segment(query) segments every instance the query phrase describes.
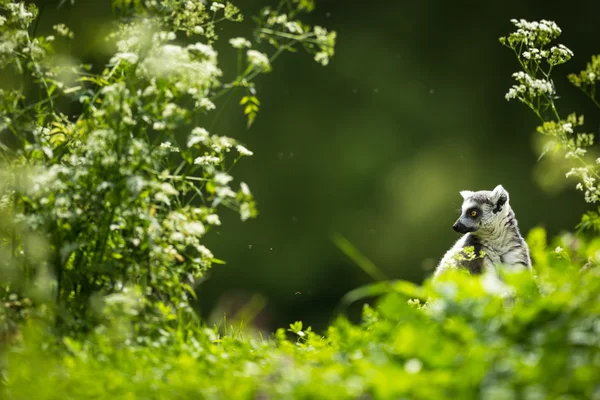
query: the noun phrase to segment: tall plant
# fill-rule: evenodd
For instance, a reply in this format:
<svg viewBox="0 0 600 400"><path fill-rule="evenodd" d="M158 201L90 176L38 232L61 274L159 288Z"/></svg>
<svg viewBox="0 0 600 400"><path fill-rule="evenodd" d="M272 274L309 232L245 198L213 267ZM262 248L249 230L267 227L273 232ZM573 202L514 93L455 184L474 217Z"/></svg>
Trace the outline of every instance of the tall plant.
<svg viewBox="0 0 600 400"><path fill-rule="evenodd" d="M217 25L243 20L240 10L230 2L175 0L112 0L117 28L107 37L115 51L104 67L74 64L55 51L54 42L71 40L77 34L61 23L54 26L55 35L35 36L35 25L40 13L33 4L0 0L0 69L14 79L0 91L1 154L5 161L2 206L14 216L15 227L5 236L5 269L18 279L2 282L3 297L22 298L34 289L41 273L47 270L54 284L50 291L60 312L58 321L65 326L86 328L94 324L93 305L101 298L132 303L132 314L145 307L144 320L172 315L173 308L188 311L194 283L212 264L220 262L203 243L206 234L221 223L220 214L225 207L238 213L243 221L257 214L252 192L244 182L235 183L230 169L242 158L253 155L240 141L206 130L203 116L215 109L220 95L241 88L240 100L249 125L255 120L260 104L253 84L256 77L271 70L271 64L283 52L303 47L324 66L334 52L335 32L301 23L298 16L315 8L312 0L282 0L276 9L266 8L261 12L253 39L233 38L229 42L238 56L238 72L235 80L225 83L214 45L219 39ZM48 254L43 260L31 256L39 247L27 247L25 239L33 234L47 242ZM262 42L270 43L273 49L269 55L258 49Z"/></svg>
<svg viewBox="0 0 600 400"><path fill-rule="evenodd" d="M586 131L584 125L584 116L574 112L567 115L560 112L557 102L558 98L553 76L556 67L569 61L575 54L565 45L555 43L562 32L555 22L544 20L537 22L513 19L511 21L517 30L506 37L500 38L500 43L513 51L522 69L512 75L516 82L506 94L506 100L518 100L532 110L541 122L536 131L547 138L541 157L549 153L563 157L569 166L565 176L577 179L576 189L583 191L586 202L594 204L600 202L600 155L593 147L595 135ZM596 87L600 79L600 56L594 56L583 71L567 75L569 81L578 88L600 109L600 104L596 96ZM600 214L596 211L590 211L583 216L579 227L600 232Z"/></svg>

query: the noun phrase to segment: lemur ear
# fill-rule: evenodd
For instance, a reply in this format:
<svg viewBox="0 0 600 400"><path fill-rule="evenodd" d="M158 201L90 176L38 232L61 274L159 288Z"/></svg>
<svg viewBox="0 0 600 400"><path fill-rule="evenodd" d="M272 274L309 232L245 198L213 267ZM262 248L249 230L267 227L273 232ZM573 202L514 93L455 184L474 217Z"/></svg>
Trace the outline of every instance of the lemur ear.
<svg viewBox="0 0 600 400"><path fill-rule="evenodd" d="M503 185L498 185L492 192L491 200L495 206L493 210L494 213L498 213L502 210L504 205L509 202L509 195L507 191L501 186Z"/></svg>
<svg viewBox="0 0 600 400"><path fill-rule="evenodd" d="M465 199L471 196L474 192L472 191L466 190L462 190L464 191L460 191L460 195Z"/></svg>

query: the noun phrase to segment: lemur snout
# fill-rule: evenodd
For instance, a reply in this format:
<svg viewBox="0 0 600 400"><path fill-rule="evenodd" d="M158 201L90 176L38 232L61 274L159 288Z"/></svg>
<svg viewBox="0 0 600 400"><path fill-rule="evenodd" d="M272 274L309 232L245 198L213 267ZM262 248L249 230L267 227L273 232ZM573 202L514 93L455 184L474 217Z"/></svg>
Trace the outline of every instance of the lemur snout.
<svg viewBox="0 0 600 400"><path fill-rule="evenodd" d="M453 228L456 232L461 233L467 233L473 230L467 227L462 223L458 221L453 225Z"/></svg>

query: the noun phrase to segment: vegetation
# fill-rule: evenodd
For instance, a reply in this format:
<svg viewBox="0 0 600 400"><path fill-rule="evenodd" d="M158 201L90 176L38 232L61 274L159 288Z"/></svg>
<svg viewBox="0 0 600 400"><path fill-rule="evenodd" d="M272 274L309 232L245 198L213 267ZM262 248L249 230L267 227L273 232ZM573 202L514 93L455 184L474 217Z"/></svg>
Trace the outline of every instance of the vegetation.
<svg viewBox="0 0 600 400"><path fill-rule="evenodd" d="M62 65L54 56L51 37L35 37L31 32L37 10L32 6L1 0L2 65L15 75L16 86L2 91L3 128L12 131L14 141L4 144L2 255L2 396L7 399L118 398L138 399L189 398L369 398L600 399L600 240L590 229L549 239L541 227L527 234L536 273L500 271L506 285L456 270L420 286L408 282L384 280L348 293L343 305L376 296L372 305L364 305L362 323L354 324L341 314L323 334L296 322L268 337L241 326L208 327L195 318L188 300L194 295L193 284L217 260L203 243L204 234L220 223L219 212L223 207L234 209L243 220L256 215L254 200L245 183L233 190L231 167L252 152L234 139L209 133L202 125L202 113L210 111L221 94L238 88L249 126L255 120L260 105L251 79L268 71L278 54L303 45L321 65L333 55L335 33L298 22L298 14L313 9L311 0L284 0L279 8L262 11L254 42L242 37L230 40L240 59L237 78L223 85L213 44L218 39L215 23L240 20L239 10L231 4L178 1L113 1L120 22L111 37L116 50L105 69L98 71L92 66ZM514 50L524 71L515 75L518 84L506 95L527 104L542 120L540 132L550 137L554 154L579 162L576 172L589 202L597 202L596 160L591 155L592 134L574 133L584 123L579 117L562 120L556 110L555 89L549 74L572 55L564 46L547 47L561 32L554 23L515 21L518 31L501 42ZM385 276L343 238L337 237L335 242L377 280ZM594 60L586 71L569 78L594 100ZM270 57L253 48L264 39L276 48ZM57 34L66 40L74 34L65 26L56 26ZM580 228L594 227L594 214L586 214ZM183 39L200 40L184 46ZM553 120L543 117L548 109Z"/></svg>

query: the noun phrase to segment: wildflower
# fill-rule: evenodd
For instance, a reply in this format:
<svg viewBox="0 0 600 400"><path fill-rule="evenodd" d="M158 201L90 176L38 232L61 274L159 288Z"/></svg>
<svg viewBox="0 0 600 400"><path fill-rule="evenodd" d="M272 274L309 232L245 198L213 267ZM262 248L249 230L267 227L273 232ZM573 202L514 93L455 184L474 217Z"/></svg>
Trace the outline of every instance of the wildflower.
<svg viewBox="0 0 600 400"><path fill-rule="evenodd" d="M198 165L202 165L206 166L219 164L220 163L220 159L219 157L211 156L200 156L202 157L198 157L194 160L194 164Z"/></svg>
<svg viewBox="0 0 600 400"><path fill-rule="evenodd" d="M242 181L240 185L241 191L245 196L250 196L251 194L250 190L247 184L243 182Z"/></svg>
<svg viewBox="0 0 600 400"><path fill-rule="evenodd" d="M153 123L153 129L158 131L163 130L166 128L166 123L162 121L158 121Z"/></svg>
<svg viewBox="0 0 600 400"><path fill-rule="evenodd" d="M228 184L229 182L233 180L233 177L225 173L221 172L220 172L215 175L214 180L216 183L223 186Z"/></svg>
<svg viewBox="0 0 600 400"><path fill-rule="evenodd" d="M221 225L221 222L219 216L216 214L210 214L206 216L206 222L212 225Z"/></svg>
<svg viewBox="0 0 600 400"><path fill-rule="evenodd" d="M195 127L192 131L188 139L187 146L187 147L191 147L198 143L204 143L208 139L209 135L208 131L206 129L199 127Z"/></svg>
<svg viewBox="0 0 600 400"><path fill-rule="evenodd" d="M246 202L245 202L240 205L240 217L242 221L245 221L251 217L251 211L250 204Z"/></svg>
<svg viewBox="0 0 600 400"><path fill-rule="evenodd" d="M229 40L229 44L230 43L232 47L239 49L246 47L249 48L251 47L251 42L248 40L242 37L237 37Z"/></svg>
<svg viewBox="0 0 600 400"><path fill-rule="evenodd" d="M206 98L201 98L200 100L196 102L196 106L204 109L208 111L212 110L216 108L215 104L210 100Z"/></svg>
<svg viewBox="0 0 600 400"><path fill-rule="evenodd" d="M211 5L210 9L212 12L216 12L221 9L224 9L225 7L225 5L221 3L215 2L214 1Z"/></svg>
<svg viewBox="0 0 600 400"><path fill-rule="evenodd" d="M179 193L171 184L167 182L163 182L160 186L161 191L166 194L169 195L178 195Z"/></svg>
<svg viewBox="0 0 600 400"><path fill-rule="evenodd" d="M249 150L245 147L241 145L237 145L236 148L237 151L243 156L252 156L253 154L253 152Z"/></svg>
<svg viewBox="0 0 600 400"><path fill-rule="evenodd" d="M195 236L200 236L204 234L205 230L204 226L201 222L197 221L192 221L194 222L189 222L184 224L182 228L182 232Z"/></svg>
<svg viewBox="0 0 600 400"><path fill-rule="evenodd" d="M420 372L422 368L422 363L419 359L415 358L410 358L412 359L407 360L404 366L405 371L410 374L415 374Z"/></svg>
<svg viewBox="0 0 600 400"><path fill-rule="evenodd" d="M265 54L255 50L248 50L247 53L248 61L254 66L264 71L270 71L271 68L269 58Z"/></svg>

